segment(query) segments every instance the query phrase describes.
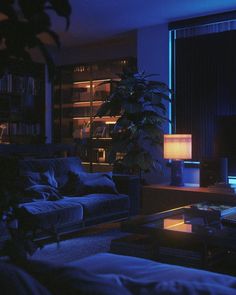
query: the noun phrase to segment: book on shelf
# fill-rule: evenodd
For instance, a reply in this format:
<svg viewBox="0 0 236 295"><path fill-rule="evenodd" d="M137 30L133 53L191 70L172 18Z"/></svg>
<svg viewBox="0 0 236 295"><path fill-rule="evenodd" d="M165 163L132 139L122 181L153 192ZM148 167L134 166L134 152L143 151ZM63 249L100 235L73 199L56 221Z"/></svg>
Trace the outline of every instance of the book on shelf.
<svg viewBox="0 0 236 295"><path fill-rule="evenodd" d="M82 102L91 100L90 99L90 93L89 88L85 87L73 87L72 90L72 100L76 102L79 101L77 102L81 101Z"/></svg>
<svg viewBox="0 0 236 295"><path fill-rule="evenodd" d="M8 73L7 73L3 75L3 76L0 80L0 92L5 93L11 93L20 94L25 93L33 95L38 95L40 91L41 86L39 80L31 76L25 76Z"/></svg>

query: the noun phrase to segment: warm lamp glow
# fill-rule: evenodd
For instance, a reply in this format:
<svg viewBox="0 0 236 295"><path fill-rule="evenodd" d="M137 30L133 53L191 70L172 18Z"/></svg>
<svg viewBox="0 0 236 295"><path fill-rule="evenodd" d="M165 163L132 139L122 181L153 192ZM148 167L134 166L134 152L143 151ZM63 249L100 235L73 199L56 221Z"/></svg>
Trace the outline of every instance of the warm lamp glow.
<svg viewBox="0 0 236 295"><path fill-rule="evenodd" d="M164 158L167 159L180 160L191 159L192 157L192 135L190 134L166 134L168 135L164 135Z"/></svg>

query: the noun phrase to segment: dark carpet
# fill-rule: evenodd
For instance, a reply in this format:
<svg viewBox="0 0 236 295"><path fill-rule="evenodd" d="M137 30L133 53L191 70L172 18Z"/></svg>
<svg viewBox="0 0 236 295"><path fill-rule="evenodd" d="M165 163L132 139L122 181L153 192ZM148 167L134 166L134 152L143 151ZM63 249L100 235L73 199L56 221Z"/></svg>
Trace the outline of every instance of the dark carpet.
<svg viewBox="0 0 236 295"><path fill-rule="evenodd" d="M77 234L77 235L71 238L60 241L59 246L57 243L53 243L46 245L41 249L37 250L32 257L34 259L44 260L57 263L64 263L76 260L98 253L105 252L109 252L111 240L127 235L127 234L121 232L119 228L119 223L113 223L111 224L101 225Z"/></svg>

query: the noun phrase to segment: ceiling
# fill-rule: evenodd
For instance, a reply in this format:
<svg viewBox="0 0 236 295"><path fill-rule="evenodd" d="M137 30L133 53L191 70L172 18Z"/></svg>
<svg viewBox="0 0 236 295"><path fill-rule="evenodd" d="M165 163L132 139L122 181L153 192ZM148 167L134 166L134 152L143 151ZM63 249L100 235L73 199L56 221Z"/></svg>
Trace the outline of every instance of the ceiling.
<svg viewBox="0 0 236 295"><path fill-rule="evenodd" d="M82 0L70 0L72 8L71 24L69 30L65 33L65 23L53 14L54 29L61 35L62 46L71 46L92 43L105 39L111 38L123 33L140 28L181 19L199 16L236 9L236 0Z"/></svg>

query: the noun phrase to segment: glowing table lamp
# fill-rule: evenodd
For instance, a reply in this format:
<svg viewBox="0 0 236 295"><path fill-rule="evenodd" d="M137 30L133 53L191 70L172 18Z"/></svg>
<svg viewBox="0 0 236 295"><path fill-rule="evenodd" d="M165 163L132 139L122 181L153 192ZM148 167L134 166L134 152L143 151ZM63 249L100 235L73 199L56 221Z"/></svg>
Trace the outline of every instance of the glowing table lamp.
<svg viewBox="0 0 236 295"><path fill-rule="evenodd" d="M183 170L184 164L183 160L191 159L192 157L192 135L190 134L168 134L164 135L164 159L170 159L172 160L171 167L171 181L170 185L177 186L184 186L183 179Z"/></svg>

